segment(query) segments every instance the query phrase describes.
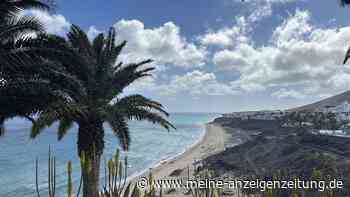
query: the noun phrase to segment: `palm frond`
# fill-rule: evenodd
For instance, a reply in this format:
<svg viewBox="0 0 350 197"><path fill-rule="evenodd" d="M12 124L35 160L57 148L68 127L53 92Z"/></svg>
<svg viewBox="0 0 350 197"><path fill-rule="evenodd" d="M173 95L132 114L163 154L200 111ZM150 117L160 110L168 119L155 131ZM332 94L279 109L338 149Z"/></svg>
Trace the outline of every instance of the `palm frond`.
<svg viewBox="0 0 350 197"><path fill-rule="evenodd" d="M103 34L101 34L95 38L93 45L95 49L97 62L96 69L96 79L100 79L104 77L108 77L110 79L114 71L114 66L119 55L123 47L125 46L126 42L122 42L122 43L116 46L115 41L116 34L114 28L111 28L106 38Z"/></svg>
<svg viewBox="0 0 350 197"><path fill-rule="evenodd" d="M104 39L104 35L105 34L101 33L94 38L92 46L93 46L94 52L96 56L97 61L96 61L98 65L102 64L103 62L103 55L104 41L105 37Z"/></svg>
<svg viewBox="0 0 350 197"><path fill-rule="evenodd" d="M0 55L7 57L20 57L21 61L28 59L31 61L36 60L40 62L41 58L48 59L51 61L57 62L69 73L76 76L80 80L83 82L87 81L87 80L91 74L91 70L87 67L88 61L84 56L80 56L78 52L74 49L69 46L65 39L58 36L52 35L47 35L43 34L33 38L27 38L18 40L13 47L8 49L7 52L0 52Z"/></svg>
<svg viewBox="0 0 350 197"><path fill-rule="evenodd" d="M42 93L46 88L46 92L54 95L56 93L64 92L68 94L67 98L77 99L78 98L86 95L86 91L80 81L73 76L65 72L55 69L55 64L52 65L48 63L40 64L40 63L36 65L26 64L22 66L18 66L12 69L8 69L2 73L2 78L8 81L7 85L1 88L0 87L0 91L4 97L9 94L9 91L16 92L26 92L26 95L31 92L34 93L39 89Z"/></svg>
<svg viewBox="0 0 350 197"><path fill-rule="evenodd" d="M21 11L21 10L30 9L38 9L42 10L49 11L50 9L49 5L43 1L39 0L15 0L17 1L11 0L2 0L6 2L3 3L7 3L8 7L12 7L13 9Z"/></svg>
<svg viewBox="0 0 350 197"><path fill-rule="evenodd" d="M121 115L117 113L111 112L112 113L108 114L106 121L110 126L112 129L114 134L118 139L122 148L125 150L128 150L130 146L131 140L129 130L127 123L127 121Z"/></svg>
<svg viewBox="0 0 350 197"><path fill-rule="evenodd" d="M346 6L350 5L350 0L339 0L339 1L341 5L342 6Z"/></svg>
<svg viewBox="0 0 350 197"><path fill-rule="evenodd" d="M158 102L150 99L138 94L134 95L131 95L124 97L116 102L115 106L113 107L122 109L125 106L131 106L137 108L146 108L150 110L155 110L166 116L170 116L169 115L164 109L162 105Z"/></svg>
<svg viewBox="0 0 350 197"><path fill-rule="evenodd" d="M49 4L39 0L1 0L0 3L0 19L3 20L7 18L16 16L19 12L28 9L38 9L47 11L51 10Z"/></svg>
<svg viewBox="0 0 350 197"><path fill-rule="evenodd" d="M162 116L157 113L155 113L143 108L134 108L131 110L127 111L127 113L125 114L127 118L131 120L146 121L151 122L151 123L160 125L161 126L164 128L169 131L171 129L175 129L177 128L173 125L167 120Z"/></svg>
<svg viewBox="0 0 350 197"><path fill-rule="evenodd" d="M45 113L41 113L39 117L32 126L31 131L30 137L32 138L36 138L44 129L51 126L54 122L58 121L60 117L59 114L50 112L43 112Z"/></svg>
<svg viewBox="0 0 350 197"><path fill-rule="evenodd" d="M173 125L160 114L156 112L153 111L147 107L143 107L130 105L122 105L116 104L109 108L108 107L107 111L111 111L115 114L119 114L129 120L147 121L153 123L153 124L157 124L161 126L169 131L171 128L175 129L177 128Z"/></svg>
<svg viewBox="0 0 350 197"><path fill-rule="evenodd" d="M139 68L145 65L152 62L153 61L149 59L136 64L130 64L124 67L121 67L114 73L113 84L117 94L121 92L128 86L132 83L139 79L144 77L151 76L150 71L154 70L155 68L153 67L142 69Z"/></svg>
<svg viewBox="0 0 350 197"><path fill-rule="evenodd" d="M114 28L110 28L108 35L105 41L104 59L106 64L113 65L111 64L115 63L110 61L115 61L115 58L113 58L113 55L115 55L114 49L115 47L115 30Z"/></svg>
<svg viewBox="0 0 350 197"><path fill-rule="evenodd" d="M116 60L122 51L125 46L126 46L127 42L128 41L123 41L122 43L115 47L114 51L114 55L113 59L115 59Z"/></svg>
<svg viewBox="0 0 350 197"><path fill-rule="evenodd" d="M49 83L51 83L47 80L39 79L34 77L30 77L28 78L22 77L4 76L6 81L5 85L1 86L0 89L0 95L4 96L10 95L23 94L23 92L27 92L28 95L33 94L31 95L37 94L40 92L44 92L48 93L49 91Z"/></svg>
<svg viewBox="0 0 350 197"><path fill-rule="evenodd" d="M58 139L59 141L62 140L65 135L66 133L67 135L68 130L72 128L73 126L73 122L74 124L73 120L65 118L64 118L59 121L58 134Z"/></svg>
<svg viewBox="0 0 350 197"><path fill-rule="evenodd" d="M25 95L27 94L22 95L18 94L14 96L15 95L9 95L1 96L0 101L0 105L1 111L0 116L4 117L5 118L10 118L18 116L27 116L38 113L39 112L45 109L49 102L51 102L55 97L51 95L40 93L36 95Z"/></svg>
<svg viewBox="0 0 350 197"><path fill-rule="evenodd" d="M77 49L82 56L83 54L86 58L90 58L94 56L93 50L89 39L88 38L87 34L79 27L75 25L72 25L70 30L67 34L68 39L73 48Z"/></svg>
<svg viewBox="0 0 350 197"><path fill-rule="evenodd" d="M126 45L126 41L121 42L119 45L116 45L115 41L116 37L116 33L114 28L110 28L108 36L105 41L106 44L104 52L104 64L110 65L112 67L115 63L122 50L125 46Z"/></svg>
<svg viewBox="0 0 350 197"><path fill-rule="evenodd" d="M344 58L343 64L346 64L348 60L350 57L350 47L349 47L345 55L345 60Z"/></svg>
<svg viewBox="0 0 350 197"><path fill-rule="evenodd" d="M84 119L86 119L87 115L87 113L85 109L78 105L71 103L67 103L62 101L60 102L56 102L47 107L46 108L42 113L40 113L38 118L32 128L31 137L34 138L45 128L50 126L51 125L55 122L60 120L67 119L77 121Z"/></svg>
<svg viewBox="0 0 350 197"><path fill-rule="evenodd" d="M4 135L5 131L4 125L5 121L5 118L1 116L0 117L0 137Z"/></svg>
<svg viewBox="0 0 350 197"><path fill-rule="evenodd" d="M18 17L12 17L14 18L8 20L6 24L0 24L0 39L4 41L5 40L17 40L17 39L22 37L27 36L32 33L43 33L44 31L44 27L42 23L35 17L31 16L22 16Z"/></svg>

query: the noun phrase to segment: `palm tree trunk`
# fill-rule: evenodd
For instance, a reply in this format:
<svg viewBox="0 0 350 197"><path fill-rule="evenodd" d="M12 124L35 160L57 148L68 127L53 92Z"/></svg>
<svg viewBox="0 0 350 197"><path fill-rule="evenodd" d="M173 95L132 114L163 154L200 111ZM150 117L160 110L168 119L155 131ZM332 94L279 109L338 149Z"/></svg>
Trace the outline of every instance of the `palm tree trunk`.
<svg viewBox="0 0 350 197"><path fill-rule="evenodd" d="M82 171L81 172L83 176L83 197L98 197L99 190L100 166L100 162L104 147L104 136L103 123L100 121L91 120L85 124L79 124L78 143L78 149L80 158L84 153L85 159L85 165L81 167Z"/></svg>

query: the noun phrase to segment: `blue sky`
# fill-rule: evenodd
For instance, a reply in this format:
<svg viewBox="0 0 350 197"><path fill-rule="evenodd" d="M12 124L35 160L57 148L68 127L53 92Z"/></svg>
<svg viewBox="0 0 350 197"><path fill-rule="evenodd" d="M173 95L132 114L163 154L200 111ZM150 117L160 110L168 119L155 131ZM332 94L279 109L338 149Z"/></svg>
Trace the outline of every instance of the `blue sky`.
<svg viewBox="0 0 350 197"><path fill-rule="evenodd" d="M206 112L225 112L247 110L287 108L309 103L347 90L350 79L350 66L346 67L340 65L344 54L350 42L350 8L341 8L336 1L294 0L245 0L244 4L237 0L149 0L103 0L92 0L78 1L58 0L57 12L48 14L38 11L32 11L34 15L39 16L46 25L49 32L64 35L71 23L77 24L87 31L91 38L100 32L104 32L112 25L117 31L117 41L127 40L128 44L121 57L122 62L132 62L148 58L156 60L153 66L157 67L154 77L140 82L129 88L126 94L137 92L161 101L169 111Z"/></svg>

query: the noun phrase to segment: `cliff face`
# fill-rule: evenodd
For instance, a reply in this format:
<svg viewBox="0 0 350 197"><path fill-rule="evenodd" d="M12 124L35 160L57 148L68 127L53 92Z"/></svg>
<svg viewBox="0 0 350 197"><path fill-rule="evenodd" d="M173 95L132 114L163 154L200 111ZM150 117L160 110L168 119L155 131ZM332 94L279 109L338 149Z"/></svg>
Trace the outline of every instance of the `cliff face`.
<svg viewBox="0 0 350 197"><path fill-rule="evenodd" d="M294 128L283 128L276 126L276 122L267 121L263 124L264 121L259 121L253 120L243 121L218 118L215 123L226 127L235 128L245 128L246 131L253 129L260 132L259 134L251 137L249 141L237 146L229 148L219 154L209 157L204 161L205 167L211 169L219 176L245 176L271 177L276 174L282 172L290 178L295 177L303 177L307 179L311 178L315 170L321 171L324 176L329 175L339 180L350 180L350 138L343 138L331 136L324 136L311 134L307 131ZM350 181L345 181L345 189L338 192L336 196L350 195Z"/></svg>

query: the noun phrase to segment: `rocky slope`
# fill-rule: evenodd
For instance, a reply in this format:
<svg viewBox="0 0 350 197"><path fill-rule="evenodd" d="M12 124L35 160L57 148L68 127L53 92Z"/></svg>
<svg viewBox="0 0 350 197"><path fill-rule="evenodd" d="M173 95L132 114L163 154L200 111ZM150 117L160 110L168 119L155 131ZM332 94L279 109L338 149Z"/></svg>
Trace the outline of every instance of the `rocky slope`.
<svg viewBox="0 0 350 197"><path fill-rule="evenodd" d="M343 138L331 136L323 136L313 134L302 129L288 128L280 128L277 121L249 120L243 121L236 119L219 118L214 122L225 127L245 129L246 132L250 134L251 138L246 142L240 145L234 147L228 148L223 152L207 158L204 162L206 168L213 170L217 176L233 176L237 177L242 176L256 176L264 178L271 177L282 172L284 176L290 177L303 177L306 179L311 179L316 170L321 172L325 176L330 176L339 180L344 180L346 189L336 191L337 196L350 195L350 157L350 138Z"/></svg>

